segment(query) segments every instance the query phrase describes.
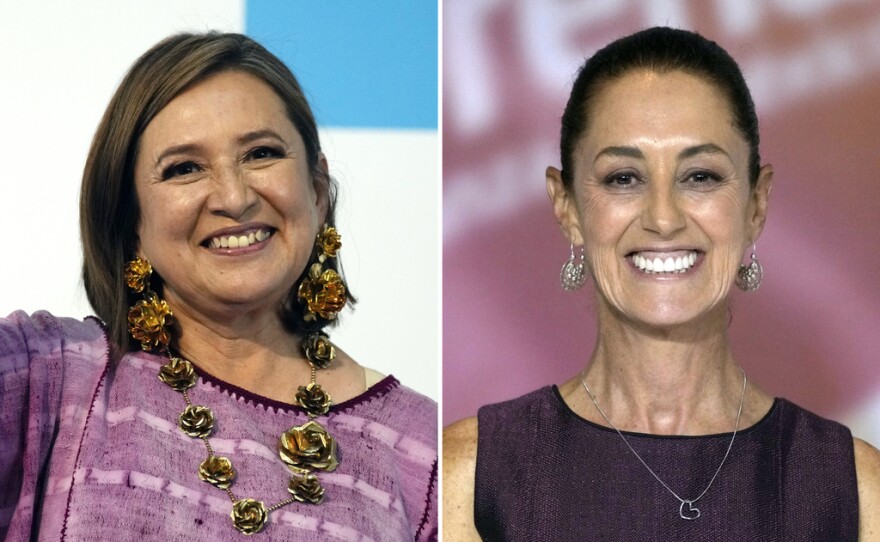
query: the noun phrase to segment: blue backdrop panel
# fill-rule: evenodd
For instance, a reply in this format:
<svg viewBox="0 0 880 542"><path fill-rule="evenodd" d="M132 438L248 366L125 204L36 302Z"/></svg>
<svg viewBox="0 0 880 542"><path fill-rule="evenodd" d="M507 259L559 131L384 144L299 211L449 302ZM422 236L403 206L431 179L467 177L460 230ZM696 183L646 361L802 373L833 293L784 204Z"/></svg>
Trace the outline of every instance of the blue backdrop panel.
<svg viewBox="0 0 880 542"><path fill-rule="evenodd" d="M245 25L246 33L258 40L287 63L302 84L320 125L342 127L437 129L437 33L438 19L436 2L421 0L322 1L247 0L246 4Z"/></svg>

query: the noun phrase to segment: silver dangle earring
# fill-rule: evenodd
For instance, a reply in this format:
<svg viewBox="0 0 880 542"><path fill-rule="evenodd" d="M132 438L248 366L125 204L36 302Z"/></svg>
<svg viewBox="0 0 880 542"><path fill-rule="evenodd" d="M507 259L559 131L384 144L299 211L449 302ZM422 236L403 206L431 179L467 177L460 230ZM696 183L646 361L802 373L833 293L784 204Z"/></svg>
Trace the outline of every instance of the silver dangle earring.
<svg viewBox="0 0 880 542"><path fill-rule="evenodd" d="M755 246L753 243L752 252L750 258L751 262L747 265L741 264L737 272L735 280L736 285L743 291L750 292L757 290L760 286L763 279L763 269L756 256Z"/></svg>
<svg viewBox="0 0 880 542"><path fill-rule="evenodd" d="M587 279L587 274L585 264L584 248L580 245L580 255L576 258L573 242L570 246L570 258L562 267L560 275L560 281L562 288L568 291L572 291L578 289L584 285Z"/></svg>

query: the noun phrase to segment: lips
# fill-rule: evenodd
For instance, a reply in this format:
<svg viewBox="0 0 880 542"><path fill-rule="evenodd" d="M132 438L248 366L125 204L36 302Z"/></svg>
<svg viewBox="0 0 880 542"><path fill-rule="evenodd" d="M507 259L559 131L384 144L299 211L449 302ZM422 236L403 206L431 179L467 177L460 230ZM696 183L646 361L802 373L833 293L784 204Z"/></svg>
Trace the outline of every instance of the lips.
<svg viewBox="0 0 880 542"><path fill-rule="evenodd" d="M211 237L205 244L212 248L245 248L249 246L264 242L273 235L274 230L270 228L259 228L257 229L247 230L230 234Z"/></svg>
<svg viewBox="0 0 880 542"><path fill-rule="evenodd" d="M699 251L693 250L679 250L681 251L665 252L661 253L645 251L635 252L629 255L634 266L641 271L650 274L675 274L684 273L690 269L695 263L699 255Z"/></svg>

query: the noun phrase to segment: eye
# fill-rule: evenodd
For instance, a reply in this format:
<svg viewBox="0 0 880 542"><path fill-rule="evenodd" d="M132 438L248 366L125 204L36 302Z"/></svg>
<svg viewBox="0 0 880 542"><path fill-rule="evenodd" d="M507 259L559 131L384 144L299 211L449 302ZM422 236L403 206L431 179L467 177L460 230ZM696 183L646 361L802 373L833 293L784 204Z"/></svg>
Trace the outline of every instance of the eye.
<svg viewBox="0 0 880 542"><path fill-rule="evenodd" d="M202 170L200 166L194 162L190 161L180 163L171 165L162 171L162 179L166 180L176 177L188 175Z"/></svg>
<svg viewBox="0 0 880 542"><path fill-rule="evenodd" d="M283 156L283 152L281 150L267 146L260 146L262 147L257 147L249 151L246 156L248 159L259 160L270 158L278 158Z"/></svg>
<svg viewBox="0 0 880 542"><path fill-rule="evenodd" d="M699 185L711 184L721 180L721 176L713 172L704 170L699 170L697 171L691 172L685 177L684 182L687 182Z"/></svg>
<svg viewBox="0 0 880 542"><path fill-rule="evenodd" d="M612 188L628 188L634 186L639 182L639 178L635 174L628 172L616 172L604 178L604 184Z"/></svg>

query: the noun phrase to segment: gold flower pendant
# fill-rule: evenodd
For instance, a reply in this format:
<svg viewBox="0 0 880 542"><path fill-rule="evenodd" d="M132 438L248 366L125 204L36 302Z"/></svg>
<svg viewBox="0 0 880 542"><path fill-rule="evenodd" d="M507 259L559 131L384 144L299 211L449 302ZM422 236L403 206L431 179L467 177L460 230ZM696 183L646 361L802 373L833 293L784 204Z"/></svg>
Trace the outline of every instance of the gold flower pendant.
<svg viewBox="0 0 880 542"><path fill-rule="evenodd" d="M254 534L262 530L268 520L268 510L263 502L254 499L246 498L238 500L234 503L230 514L235 528L246 535Z"/></svg>
<svg viewBox="0 0 880 542"><path fill-rule="evenodd" d="M288 489L295 500L302 503L319 504L323 501L324 493L324 489L317 477L314 474L309 473L299 476L295 476L291 478Z"/></svg>
<svg viewBox="0 0 880 542"><path fill-rule="evenodd" d="M279 456L289 469L298 474L302 474L304 470L316 469L331 472L337 468L336 445L335 439L317 421L311 420L300 426L296 426L284 432L281 436L279 443Z"/></svg>

